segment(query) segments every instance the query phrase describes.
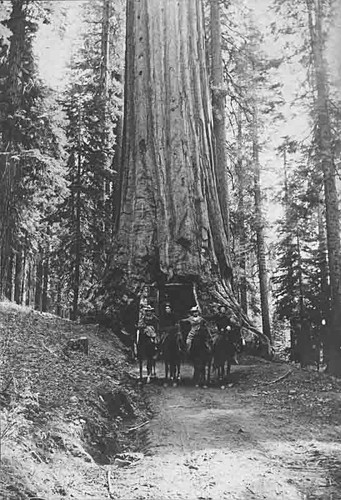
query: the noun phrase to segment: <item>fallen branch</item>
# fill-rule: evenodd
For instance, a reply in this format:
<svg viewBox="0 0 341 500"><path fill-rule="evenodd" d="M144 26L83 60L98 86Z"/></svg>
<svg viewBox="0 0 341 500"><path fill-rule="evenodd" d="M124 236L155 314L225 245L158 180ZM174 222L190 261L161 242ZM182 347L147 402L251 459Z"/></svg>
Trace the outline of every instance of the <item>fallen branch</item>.
<svg viewBox="0 0 341 500"><path fill-rule="evenodd" d="M149 423L149 420L146 421L134 427L128 429L127 432L131 432L137 430L141 428Z"/></svg>
<svg viewBox="0 0 341 500"><path fill-rule="evenodd" d="M111 477L111 472L109 469L107 472L107 477L108 487L109 497L112 499L114 499L115 496L114 493L112 486Z"/></svg>
<svg viewBox="0 0 341 500"><path fill-rule="evenodd" d="M288 370L285 374L279 377L272 381L268 382L264 382L263 385L271 385L276 383L284 379L288 376L294 371L292 370Z"/></svg>
<svg viewBox="0 0 341 500"><path fill-rule="evenodd" d="M55 353L45 345L43 341L41 341L41 343L43 347L44 348L51 354L56 357L58 358L58 355Z"/></svg>

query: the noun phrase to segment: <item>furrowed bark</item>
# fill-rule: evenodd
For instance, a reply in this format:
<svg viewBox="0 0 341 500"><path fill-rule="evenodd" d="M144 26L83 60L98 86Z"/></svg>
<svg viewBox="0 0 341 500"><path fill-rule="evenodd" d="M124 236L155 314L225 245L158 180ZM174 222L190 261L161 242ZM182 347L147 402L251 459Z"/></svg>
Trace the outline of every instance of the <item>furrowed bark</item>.
<svg viewBox="0 0 341 500"><path fill-rule="evenodd" d="M213 133L213 121L206 65L201 2L194 0L183 2L168 0L161 3L157 0L143 0L139 2L128 1L125 115L123 138L123 166L119 228L120 243L129 273L146 276L155 262L163 274L169 279L175 276L211 279L220 275L225 279L230 280L231 267L222 211L218 195L214 158Z"/></svg>

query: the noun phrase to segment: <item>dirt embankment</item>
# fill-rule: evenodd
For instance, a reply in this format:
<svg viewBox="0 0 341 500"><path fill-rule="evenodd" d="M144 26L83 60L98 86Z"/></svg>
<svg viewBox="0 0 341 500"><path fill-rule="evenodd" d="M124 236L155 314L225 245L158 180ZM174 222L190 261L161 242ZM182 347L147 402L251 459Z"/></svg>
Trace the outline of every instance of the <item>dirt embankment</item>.
<svg viewBox="0 0 341 500"><path fill-rule="evenodd" d="M136 381L131 377L123 346L111 332L96 325L81 325L47 314L40 314L27 308L21 308L3 301L0 305L0 384L1 448L0 497L7 500L36 499L50 500L68 498L83 500L87 498L107 498L106 481L93 480L98 474L103 475L103 466L112 462L116 454L130 448L130 433L124 432L124 428L146 418L148 411L141 396L135 389ZM81 337L88 339L89 348L88 353L65 348L69 340Z"/></svg>
<svg viewBox="0 0 341 500"><path fill-rule="evenodd" d="M195 388L191 383L192 367L183 367L184 382L178 387L163 387L161 380L139 387L137 383L137 369L127 363L120 343L108 332L97 327L77 325L57 318L2 304L0 308L1 372L1 403L2 434L0 484L0 498L7 500L113 499L120 500L213 500L228 499L341 500L341 414L340 410L341 382L319 373L300 370L294 367L245 357L239 366L233 366L229 385L224 391L214 385L206 389ZM89 354L62 351L68 339L86 335L90 344ZM164 368L159 364L158 373L162 377Z"/></svg>

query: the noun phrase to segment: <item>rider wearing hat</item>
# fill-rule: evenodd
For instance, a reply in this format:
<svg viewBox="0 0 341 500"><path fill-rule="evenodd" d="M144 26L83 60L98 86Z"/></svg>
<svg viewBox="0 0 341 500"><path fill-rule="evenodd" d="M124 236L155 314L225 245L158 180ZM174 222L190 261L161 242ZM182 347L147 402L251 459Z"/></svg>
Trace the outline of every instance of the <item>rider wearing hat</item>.
<svg viewBox="0 0 341 500"><path fill-rule="evenodd" d="M154 313L154 308L148 304L143 307L143 315L139 322L138 328L144 330L148 336L152 338L157 343L158 320Z"/></svg>
<svg viewBox="0 0 341 500"><path fill-rule="evenodd" d="M201 326L205 324L206 323L204 319L200 314L200 312L198 306L193 306L190 310L191 315L185 320L183 320L190 323L190 330L187 337L186 343L187 347L187 351L189 352L191 348L193 339L198 332ZM209 339L207 336L207 343L209 343Z"/></svg>
<svg viewBox="0 0 341 500"><path fill-rule="evenodd" d="M233 325L233 320L232 322L231 316L227 311L225 304L221 304L218 309L218 313L214 318L218 331L219 332L226 329L231 330Z"/></svg>

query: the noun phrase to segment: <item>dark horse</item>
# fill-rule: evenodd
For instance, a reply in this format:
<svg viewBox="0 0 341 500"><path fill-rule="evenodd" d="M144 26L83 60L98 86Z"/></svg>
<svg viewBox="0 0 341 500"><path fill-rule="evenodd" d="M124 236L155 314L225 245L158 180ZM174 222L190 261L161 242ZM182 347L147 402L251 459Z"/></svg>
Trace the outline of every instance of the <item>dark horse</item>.
<svg viewBox="0 0 341 500"><path fill-rule="evenodd" d="M136 337L137 357L139 364L140 381L142 382L143 378L142 376L143 372L143 361L146 360L147 362L147 383L149 383L152 375L152 371L154 370L154 376L155 374L155 360L157 355L158 349L158 345L156 339L155 330L153 334L153 331L147 325L138 329Z"/></svg>
<svg viewBox="0 0 341 500"><path fill-rule="evenodd" d="M212 348L210 340L210 335L207 326L202 325L198 331L193 338L191 347L189 352L189 356L193 364L194 368L194 373L193 378L195 386L197 387L201 384L205 388L210 381L211 364L212 358Z"/></svg>
<svg viewBox="0 0 341 500"><path fill-rule="evenodd" d="M167 382L169 374L170 379L175 387L180 379L180 372L181 362L184 350L182 337L179 325L175 325L174 327L170 327L168 328L164 339L162 343L161 349L163 354L162 356L165 364L165 377Z"/></svg>
<svg viewBox="0 0 341 500"><path fill-rule="evenodd" d="M218 380L221 386L223 386L226 379L230 373L232 363L236 356L237 352L240 352L242 345L242 339L239 326L234 326L221 329L218 333L213 344L213 367L217 370Z"/></svg>

